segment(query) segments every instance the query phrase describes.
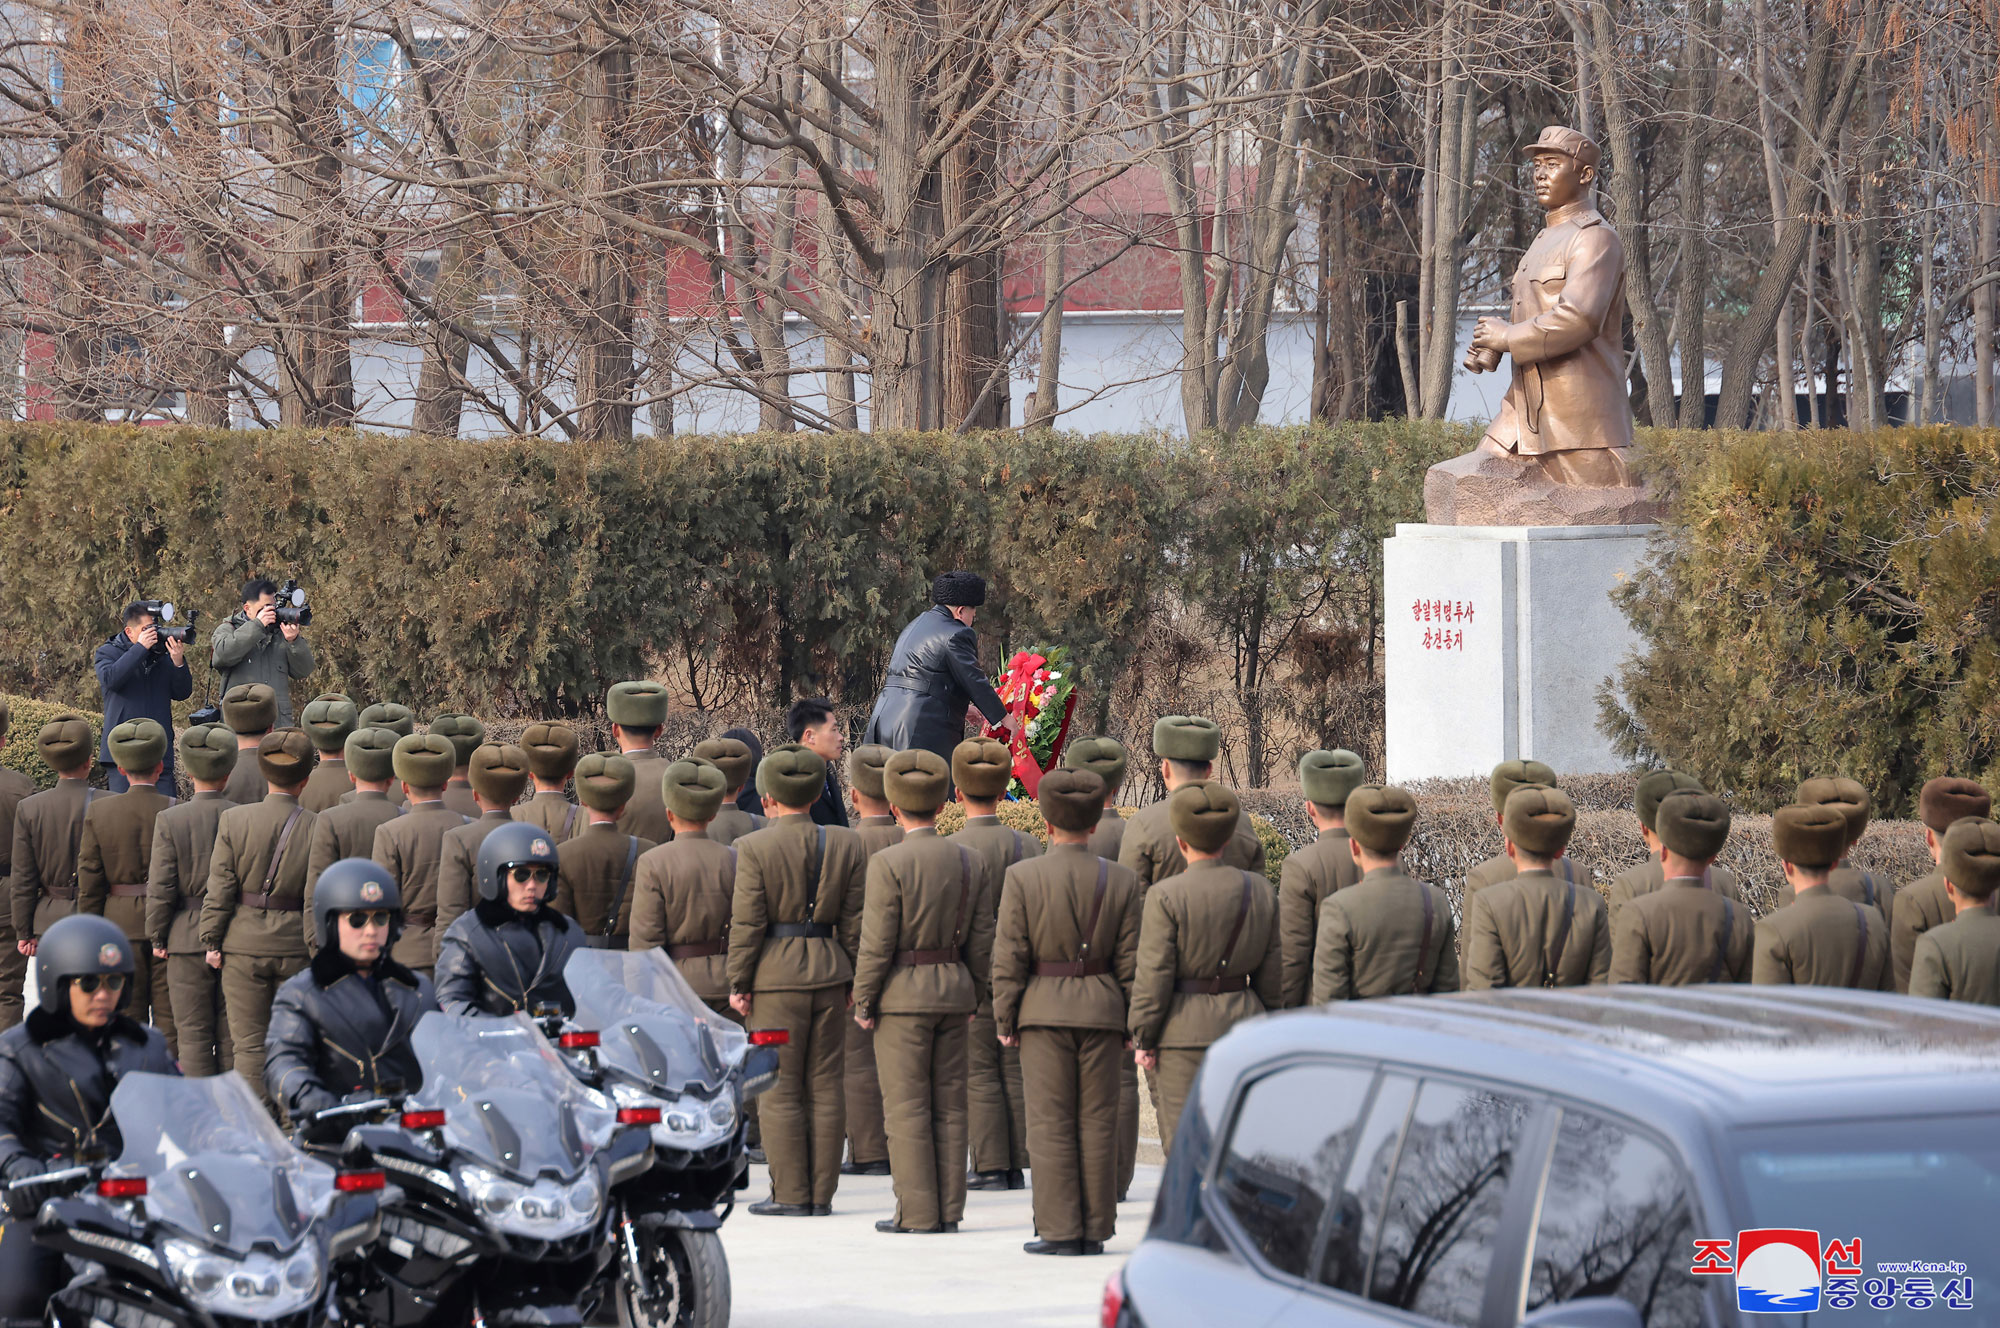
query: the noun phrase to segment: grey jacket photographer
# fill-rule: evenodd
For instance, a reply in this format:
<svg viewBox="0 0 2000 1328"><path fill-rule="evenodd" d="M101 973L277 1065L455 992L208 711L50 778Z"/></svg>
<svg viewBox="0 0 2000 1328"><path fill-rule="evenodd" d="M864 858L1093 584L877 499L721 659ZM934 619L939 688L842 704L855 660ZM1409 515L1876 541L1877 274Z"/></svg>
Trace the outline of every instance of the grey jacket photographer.
<svg viewBox="0 0 2000 1328"><path fill-rule="evenodd" d="M274 688L278 705L277 728L294 726L290 681L308 676L316 666L313 652L301 629L310 623L311 611L294 581L282 588L268 578L256 578L244 585L242 607L213 631L211 661L219 676L220 693L240 684L263 683Z"/></svg>

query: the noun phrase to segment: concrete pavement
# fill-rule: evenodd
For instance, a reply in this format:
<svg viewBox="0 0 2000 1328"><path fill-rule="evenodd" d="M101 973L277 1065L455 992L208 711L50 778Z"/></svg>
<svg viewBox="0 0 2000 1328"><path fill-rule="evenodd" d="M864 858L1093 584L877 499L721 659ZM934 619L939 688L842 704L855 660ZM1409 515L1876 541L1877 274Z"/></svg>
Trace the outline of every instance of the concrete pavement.
<svg viewBox="0 0 2000 1328"><path fill-rule="evenodd" d="M1026 1255L1020 1245L1033 1238L1030 1191L971 1192L958 1235L887 1235L874 1231L874 1222L894 1215L890 1178L842 1176L830 1218L756 1218L746 1206L769 1193L763 1166L753 1166L750 1186L722 1230L733 1284L732 1328L898 1328L903 1325L947 1324L969 1328L1089 1328L1097 1323L1104 1282L1138 1243L1150 1214L1160 1168L1140 1165L1127 1202L1120 1206L1117 1233L1102 1256L1071 1258Z"/></svg>

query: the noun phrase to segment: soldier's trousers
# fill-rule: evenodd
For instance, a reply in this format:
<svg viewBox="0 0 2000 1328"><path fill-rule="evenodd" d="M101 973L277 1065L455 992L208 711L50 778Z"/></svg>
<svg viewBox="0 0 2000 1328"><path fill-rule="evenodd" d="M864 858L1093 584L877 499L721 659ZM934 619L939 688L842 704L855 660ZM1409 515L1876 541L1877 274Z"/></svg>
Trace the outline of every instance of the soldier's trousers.
<svg viewBox="0 0 2000 1328"><path fill-rule="evenodd" d="M904 1227L923 1231L962 1219L966 1196L968 1016L962 1012L951 1014L882 1014L875 1033L875 1049L882 1092L892 1180L897 1200L895 1222Z"/></svg>
<svg viewBox="0 0 2000 1328"><path fill-rule="evenodd" d="M756 992L748 1025L755 1030L786 1029L790 1042L780 1047L777 1082L759 1099L759 1124L769 1173L772 1201L791 1204L830 1204L838 1182L845 1127L842 1077L845 1043L844 1022L848 1021L847 989L843 986L806 991Z"/></svg>
<svg viewBox="0 0 2000 1328"><path fill-rule="evenodd" d="M1121 1030L1030 1027L1021 1029L1019 1055L1026 1093L1028 1147L1034 1170L1032 1197L1036 1234L1044 1240L1108 1240L1113 1234L1116 1220L1120 1081L1118 1062L1131 1063Z"/></svg>
<svg viewBox="0 0 2000 1328"><path fill-rule="evenodd" d="M1122 1199L1128 1192L1135 1173L1139 1122L1139 1085L1138 1068L1130 1051L1122 1052L1119 1073L1117 1159L1117 1196Z"/></svg>
<svg viewBox="0 0 2000 1328"><path fill-rule="evenodd" d="M849 1160L857 1164L881 1163L888 1159L888 1147L884 1121L883 1102L874 1047L874 1034L849 1019L847 1023L844 1074L844 1089Z"/></svg>
<svg viewBox="0 0 2000 1328"><path fill-rule="evenodd" d="M1159 1063L1152 1079L1157 1088L1157 1109L1160 1140L1163 1153L1170 1153L1173 1137L1193 1082L1205 1056L1206 1047L1193 1048L1163 1048L1158 1051Z"/></svg>
<svg viewBox="0 0 2000 1328"><path fill-rule="evenodd" d="M170 955L164 963L178 1040L178 1057L184 1075L201 1078L224 1072L234 1066L233 1046L223 1008L220 973L209 966L203 953Z"/></svg>
<svg viewBox="0 0 2000 1328"><path fill-rule="evenodd" d="M135 967L132 990L125 1012L141 1022L148 1022L160 1030L178 1059L176 1048L176 1022L172 1013L166 961L155 958L149 939L128 938L133 954Z"/></svg>
<svg viewBox="0 0 2000 1328"><path fill-rule="evenodd" d="M17 940L12 925L0 929L0 1033L23 1021L25 1007L25 982L29 959L19 952Z"/></svg>
<svg viewBox="0 0 2000 1328"><path fill-rule="evenodd" d="M1019 1170L1030 1166L1019 1049L1001 1047L990 1007L975 1015L970 1025L968 1045L968 1101L971 1167L976 1172Z"/></svg>
<svg viewBox="0 0 2000 1328"><path fill-rule="evenodd" d="M262 956L224 953L221 974L221 986L234 1052L234 1069L241 1074L255 1093L269 1101L264 1081L265 1041L272 1003L283 982L307 966L307 956Z"/></svg>

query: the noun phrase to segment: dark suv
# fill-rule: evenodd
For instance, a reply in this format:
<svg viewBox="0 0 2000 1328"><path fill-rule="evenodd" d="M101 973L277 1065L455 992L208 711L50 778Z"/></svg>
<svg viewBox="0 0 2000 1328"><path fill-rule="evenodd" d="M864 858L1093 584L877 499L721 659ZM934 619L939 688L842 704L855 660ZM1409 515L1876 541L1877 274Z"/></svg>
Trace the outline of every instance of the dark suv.
<svg viewBox="0 0 2000 1328"><path fill-rule="evenodd" d="M1173 1143L1147 1236L1105 1292L1105 1328L1287 1328L1441 1324L1472 1328L1683 1328L2000 1321L2000 1010L1824 987L1616 987L1392 998L1251 1020L1211 1047ZM1741 1242L1743 1313L1734 1269L1740 1230L1795 1229Z"/></svg>

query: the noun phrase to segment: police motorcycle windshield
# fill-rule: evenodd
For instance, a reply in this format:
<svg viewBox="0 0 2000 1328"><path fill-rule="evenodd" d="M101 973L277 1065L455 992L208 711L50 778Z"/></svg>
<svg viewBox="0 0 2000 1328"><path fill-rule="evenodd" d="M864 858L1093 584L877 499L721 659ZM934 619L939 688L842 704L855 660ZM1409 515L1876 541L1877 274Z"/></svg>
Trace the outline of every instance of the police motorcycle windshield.
<svg viewBox="0 0 2000 1328"><path fill-rule="evenodd" d="M335 1168L292 1147L241 1077L234 1072L196 1079L140 1072L125 1075L111 1094L111 1110L124 1144L120 1157L105 1173L107 1178L144 1177L147 1181L143 1202L148 1219L171 1228L188 1242L243 1258L255 1255L288 1256L305 1243L314 1223L326 1215L337 1195Z"/></svg>
<svg viewBox="0 0 2000 1328"><path fill-rule="evenodd" d="M749 1045L743 1028L713 1012L700 1000L669 958L657 949L634 952L606 949L578 949L565 964L564 977L576 1005L575 1025L599 1032L598 1061L604 1069L632 1083L675 1094L715 1095L742 1065Z"/></svg>
<svg viewBox="0 0 2000 1328"><path fill-rule="evenodd" d="M519 1013L505 1018L448 1015L432 1011L421 1019L411 1039L422 1066L424 1088L405 1103L405 1111L443 1110L443 1142L458 1155L518 1181L576 1181L617 1132L616 1111L604 1097L580 1083L528 1016Z"/></svg>

